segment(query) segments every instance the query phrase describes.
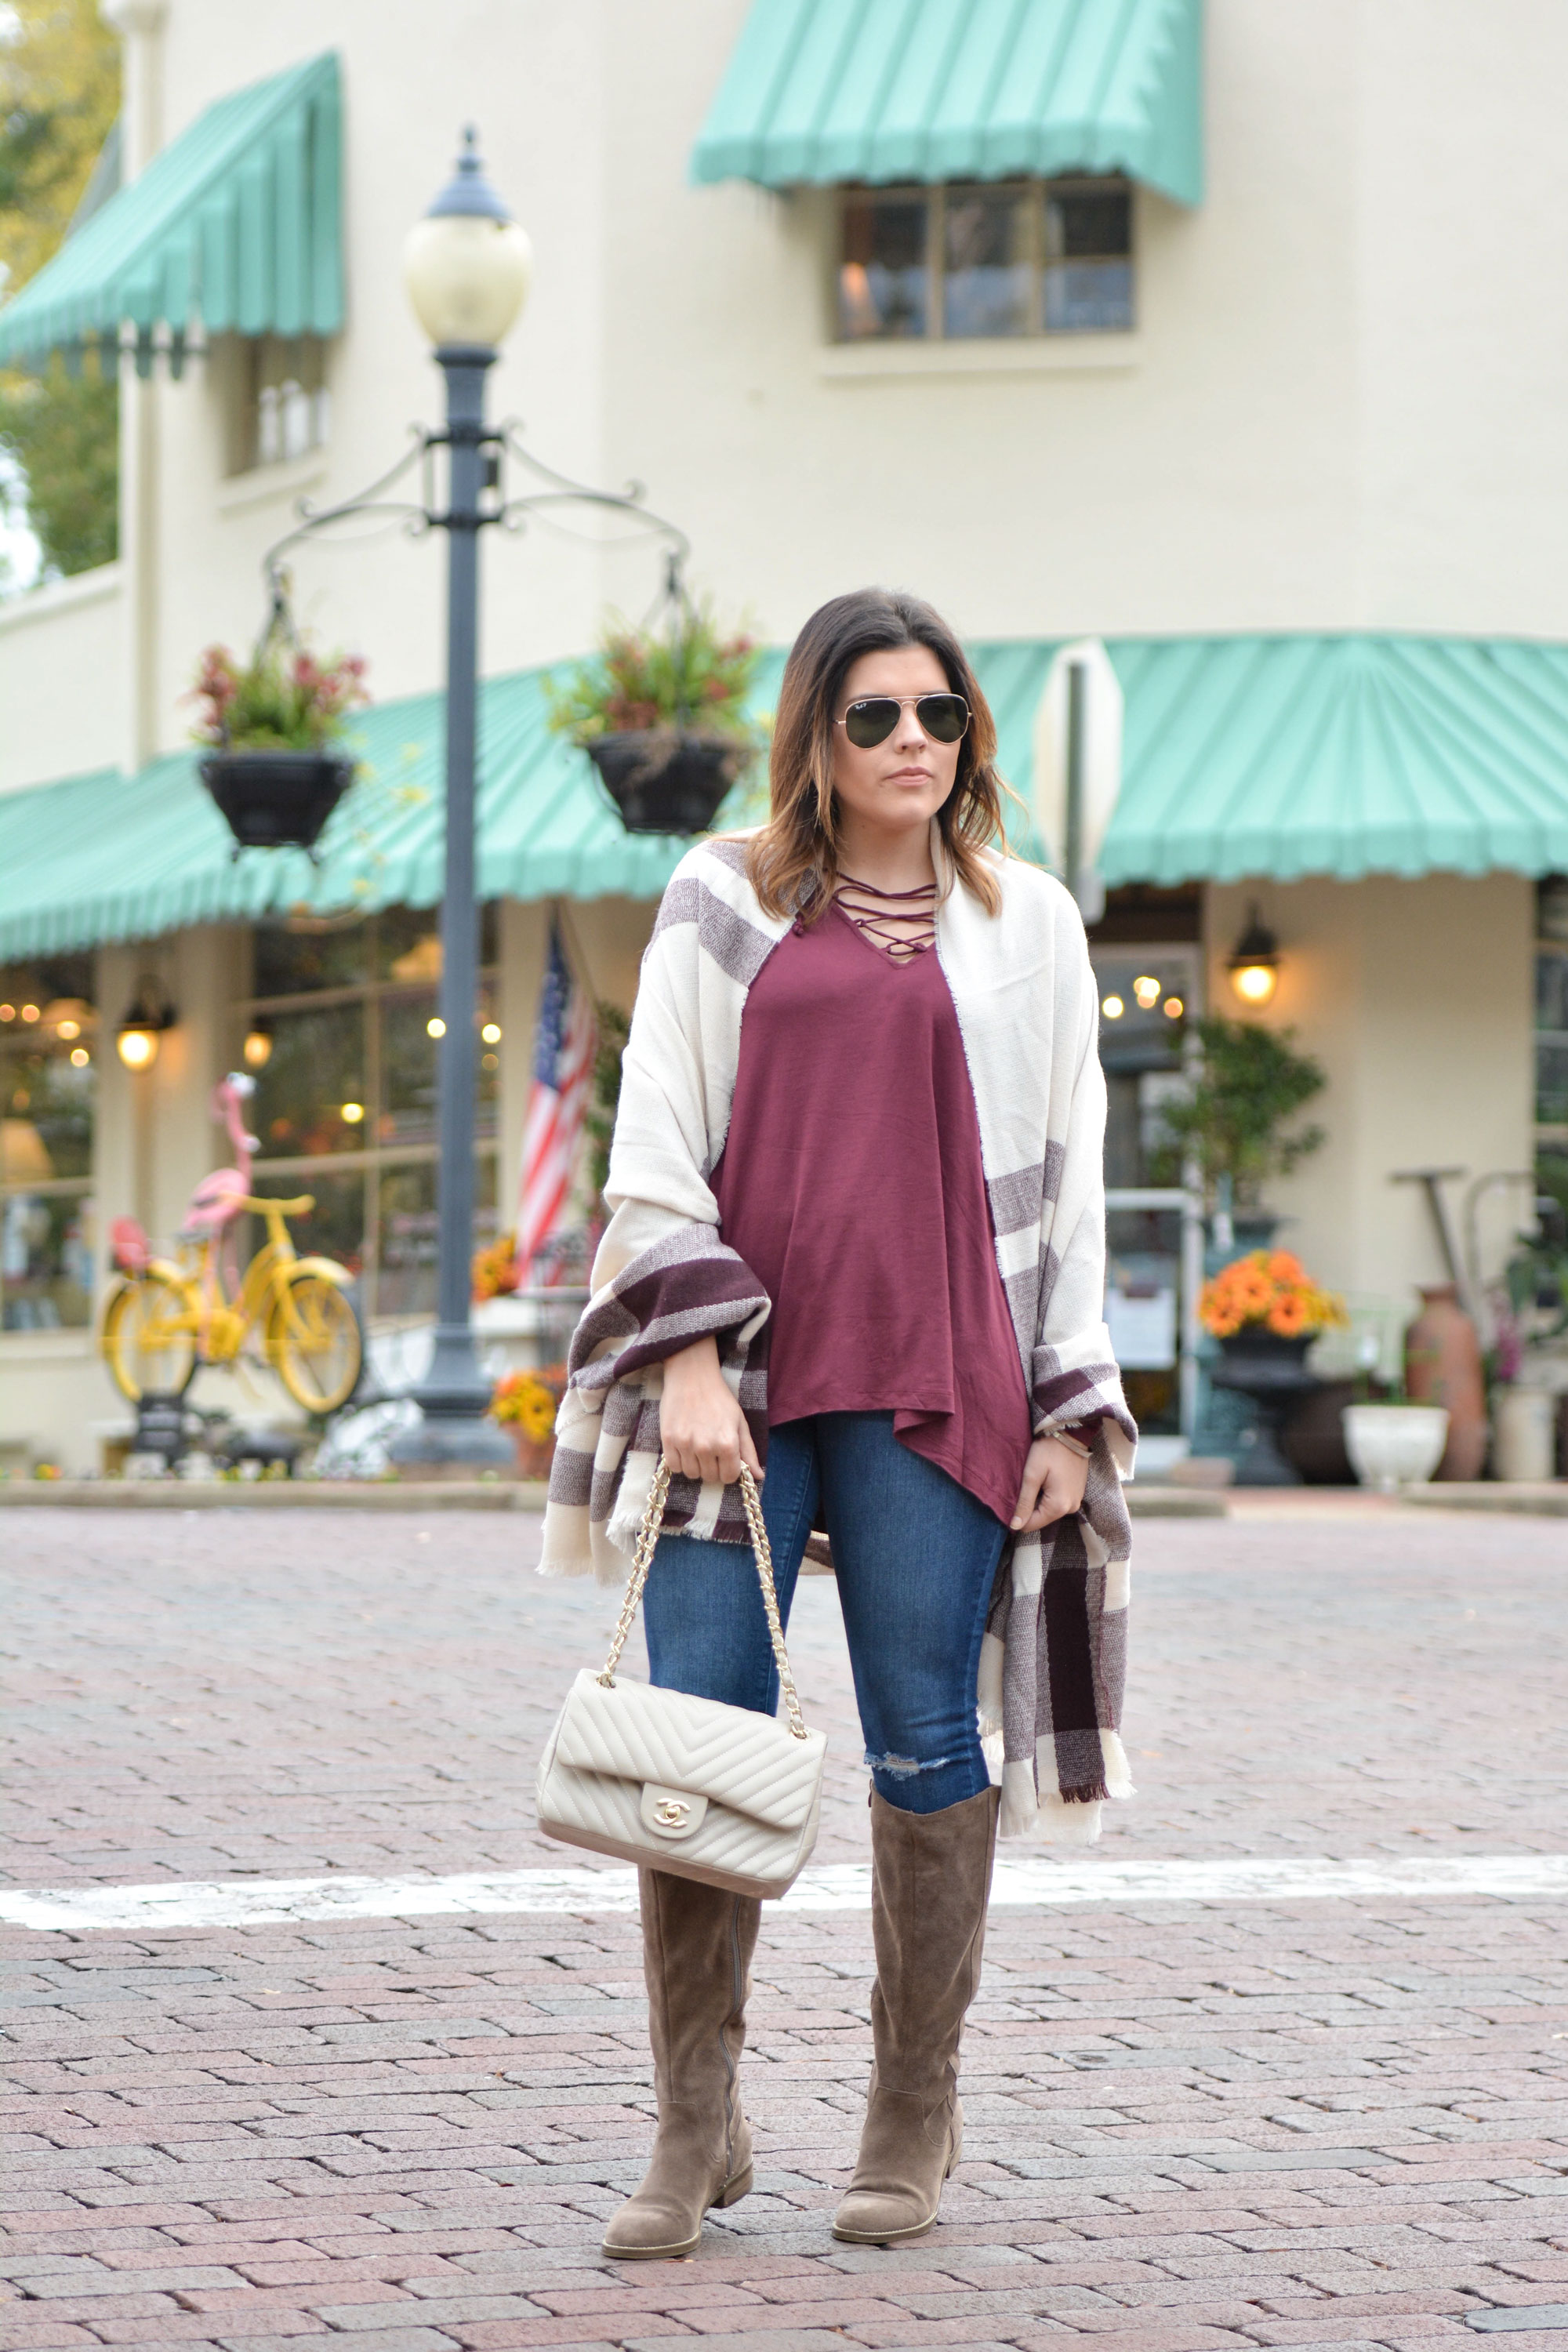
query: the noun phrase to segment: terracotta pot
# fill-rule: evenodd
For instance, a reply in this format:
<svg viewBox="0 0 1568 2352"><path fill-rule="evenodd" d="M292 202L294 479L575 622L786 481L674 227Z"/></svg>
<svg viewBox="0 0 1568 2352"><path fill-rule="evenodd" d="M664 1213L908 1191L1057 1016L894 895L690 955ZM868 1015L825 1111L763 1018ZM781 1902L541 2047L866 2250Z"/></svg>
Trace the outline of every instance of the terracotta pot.
<svg viewBox="0 0 1568 2352"><path fill-rule="evenodd" d="M531 1480L548 1480L555 1444L553 1433L540 1440L530 1436L519 1423L505 1423L512 1442L519 1478Z"/></svg>
<svg viewBox="0 0 1568 2352"><path fill-rule="evenodd" d="M1472 1481L1479 1476L1488 1450L1488 1424L1480 1348L1475 1326L1460 1306L1456 1286L1452 1283L1422 1287L1423 1309L1405 1335L1405 1387L1409 1402L1444 1407L1449 1415L1447 1441L1435 1475L1438 1481Z"/></svg>

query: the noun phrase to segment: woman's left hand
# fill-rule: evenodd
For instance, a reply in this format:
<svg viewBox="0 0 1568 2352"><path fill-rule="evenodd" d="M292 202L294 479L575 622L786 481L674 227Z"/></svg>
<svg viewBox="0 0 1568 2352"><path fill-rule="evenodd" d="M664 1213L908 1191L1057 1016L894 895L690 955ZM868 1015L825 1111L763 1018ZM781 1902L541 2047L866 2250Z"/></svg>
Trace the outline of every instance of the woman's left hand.
<svg viewBox="0 0 1568 2352"><path fill-rule="evenodd" d="M1016 1510L1011 1524L1014 1532L1033 1532L1077 1512L1082 1505L1089 1466L1088 1457L1051 1436L1036 1437L1027 1454Z"/></svg>

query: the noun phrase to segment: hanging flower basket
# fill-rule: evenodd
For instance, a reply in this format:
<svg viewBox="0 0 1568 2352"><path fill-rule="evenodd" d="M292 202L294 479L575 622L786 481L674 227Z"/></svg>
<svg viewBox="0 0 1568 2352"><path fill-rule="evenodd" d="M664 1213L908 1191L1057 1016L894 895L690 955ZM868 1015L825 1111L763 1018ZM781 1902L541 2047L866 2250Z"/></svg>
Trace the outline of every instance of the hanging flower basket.
<svg viewBox="0 0 1568 2352"><path fill-rule="evenodd" d="M353 781L357 762L342 746L342 726L350 709L366 700L362 659L341 654L321 661L300 641L289 613L286 574L274 574L272 610L260 640L247 661L216 644L205 651L189 697L200 708L195 735L207 748L198 771L240 848L313 847L336 805Z"/></svg>
<svg viewBox="0 0 1568 2352"><path fill-rule="evenodd" d="M627 832L668 835L689 835L706 832L749 756L749 747L732 738L658 729L600 734L584 746L595 765Z"/></svg>
<svg viewBox="0 0 1568 2352"><path fill-rule="evenodd" d="M662 627L633 626L614 614L606 618L596 657L544 687L549 726L588 751L627 832L688 836L709 830L725 796L767 739L747 708L760 657L752 637L721 632L709 604L693 603L681 584L679 557L670 562L665 596L666 617Z"/></svg>
<svg viewBox="0 0 1568 2352"><path fill-rule="evenodd" d="M199 774L230 828L237 848L314 847L327 821L353 778L356 762L352 757L331 751L233 750L212 752L199 762Z"/></svg>

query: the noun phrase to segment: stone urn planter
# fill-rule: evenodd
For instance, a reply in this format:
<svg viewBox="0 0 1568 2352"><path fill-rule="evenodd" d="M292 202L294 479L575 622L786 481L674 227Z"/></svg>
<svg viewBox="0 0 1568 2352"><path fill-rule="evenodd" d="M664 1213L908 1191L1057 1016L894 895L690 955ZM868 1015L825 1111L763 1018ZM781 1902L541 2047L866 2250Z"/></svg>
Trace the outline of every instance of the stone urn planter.
<svg viewBox="0 0 1568 2352"><path fill-rule="evenodd" d="M1240 1486L1301 1485L1301 1472L1279 1451L1279 1435L1284 1421L1319 1384L1303 1361L1315 1333L1283 1338L1264 1328L1248 1328L1220 1339L1221 1360L1211 1375L1215 1386L1245 1395L1258 1415L1250 1440L1237 1459L1236 1483Z"/></svg>
<svg viewBox="0 0 1568 2352"><path fill-rule="evenodd" d="M1449 1415L1444 1407L1409 1404L1353 1404L1344 1407L1342 1416L1346 1450L1361 1485L1391 1493L1403 1486L1429 1482L1443 1454L1447 1437Z"/></svg>

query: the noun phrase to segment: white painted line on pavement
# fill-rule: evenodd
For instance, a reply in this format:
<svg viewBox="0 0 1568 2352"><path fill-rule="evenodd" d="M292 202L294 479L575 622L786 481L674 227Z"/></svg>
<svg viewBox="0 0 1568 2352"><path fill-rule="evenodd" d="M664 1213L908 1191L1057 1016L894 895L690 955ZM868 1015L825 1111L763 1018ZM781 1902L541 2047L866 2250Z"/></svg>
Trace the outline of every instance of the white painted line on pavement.
<svg viewBox="0 0 1568 2352"><path fill-rule="evenodd" d="M304 1880L261 1880L0 1892L0 1924L47 1932L148 1931L270 1923L511 1914L629 1914L637 1908L637 1877L630 1868L527 1868L501 1873L379 1878L344 1874ZM1001 1906L1049 1907L1079 1905L1436 1897L1471 1895L1503 1899L1568 1895L1568 1855L1518 1854L1337 1861L1313 1858L1128 1861L1001 1856L996 1864L992 1901ZM868 1911L871 1895L868 1864L808 1866L780 1906L790 1912Z"/></svg>

